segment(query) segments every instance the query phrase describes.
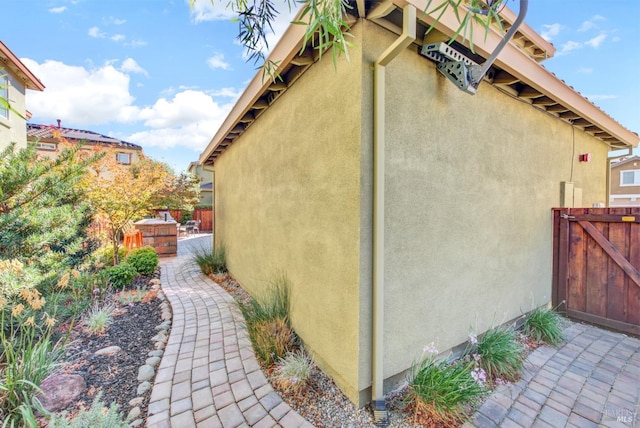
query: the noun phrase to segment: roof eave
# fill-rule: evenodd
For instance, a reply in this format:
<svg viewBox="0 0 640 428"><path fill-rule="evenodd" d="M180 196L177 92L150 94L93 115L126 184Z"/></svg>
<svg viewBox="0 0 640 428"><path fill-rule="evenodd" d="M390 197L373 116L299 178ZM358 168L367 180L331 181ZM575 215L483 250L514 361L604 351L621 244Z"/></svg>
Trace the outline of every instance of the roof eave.
<svg viewBox="0 0 640 428"><path fill-rule="evenodd" d="M0 59L5 58L7 62L12 63L11 71L19 76L26 88L33 90L43 91L46 88L43 84L1 40L0 43Z"/></svg>

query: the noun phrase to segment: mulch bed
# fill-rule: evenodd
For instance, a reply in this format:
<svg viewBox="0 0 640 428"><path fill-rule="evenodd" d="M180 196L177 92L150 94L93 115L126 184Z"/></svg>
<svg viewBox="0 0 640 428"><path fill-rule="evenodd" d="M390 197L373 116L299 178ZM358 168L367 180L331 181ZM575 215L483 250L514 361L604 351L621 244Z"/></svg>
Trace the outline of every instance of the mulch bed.
<svg viewBox="0 0 640 428"><path fill-rule="evenodd" d="M68 415L73 415L83 407L89 408L98 392L102 393L101 401L107 405L114 402L119 405L121 413L126 416L130 409L129 401L137 396L137 388L140 383L137 379L139 367L144 364L149 352L155 349L151 338L157 334L155 328L161 321L160 301L155 292L149 290L143 299L136 303L121 303L114 299L110 299L117 308L108 327L100 334L89 334L79 321L72 330L70 341L65 348L66 354L66 362L58 372L81 375L87 383L87 391L66 409ZM140 276L127 290L150 288L149 282L152 277ZM94 352L110 346L119 346L122 351L110 356L95 356ZM141 407L142 415L146 414L150 393L146 393Z"/></svg>

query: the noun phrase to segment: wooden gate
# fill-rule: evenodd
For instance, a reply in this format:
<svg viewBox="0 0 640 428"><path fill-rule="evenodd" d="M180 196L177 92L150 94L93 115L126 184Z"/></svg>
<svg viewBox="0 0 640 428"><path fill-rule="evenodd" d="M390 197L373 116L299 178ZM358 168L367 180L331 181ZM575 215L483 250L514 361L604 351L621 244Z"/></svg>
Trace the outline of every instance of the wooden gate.
<svg viewBox="0 0 640 428"><path fill-rule="evenodd" d="M640 208L620 208L568 209L553 209L554 232L553 305L570 317L611 328L636 335L640 335Z"/></svg>
<svg viewBox="0 0 640 428"><path fill-rule="evenodd" d="M213 231L213 212L212 208L195 208L193 215L193 220L200 220L201 224L200 225L200 231L205 231L209 232Z"/></svg>

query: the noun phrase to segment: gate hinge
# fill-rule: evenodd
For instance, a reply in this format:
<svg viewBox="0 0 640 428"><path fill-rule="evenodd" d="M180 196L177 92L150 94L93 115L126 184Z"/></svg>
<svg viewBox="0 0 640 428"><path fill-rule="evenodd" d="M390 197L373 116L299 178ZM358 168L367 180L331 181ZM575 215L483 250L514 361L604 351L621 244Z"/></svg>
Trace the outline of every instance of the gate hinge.
<svg viewBox="0 0 640 428"><path fill-rule="evenodd" d="M571 216L566 214L562 214L561 217L561 218L566 219L575 219L575 216Z"/></svg>

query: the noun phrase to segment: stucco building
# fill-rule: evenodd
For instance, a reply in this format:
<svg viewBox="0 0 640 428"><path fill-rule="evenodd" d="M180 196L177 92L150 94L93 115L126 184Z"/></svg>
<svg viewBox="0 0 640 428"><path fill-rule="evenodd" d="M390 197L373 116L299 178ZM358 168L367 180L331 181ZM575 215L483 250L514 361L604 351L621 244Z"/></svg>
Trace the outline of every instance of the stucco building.
<svg viewBox="0 0 640 428"><path fill-rule="evenodd" d="M43 91L45 87L42 83L20 60L4 43L0 40L0 98L7 100L11 109L0 102L0 151L12 143L16 143L17 148L27 147L26 122L30 115L26 108L26 90Z"/></svg>
<svg viewBox="0 0 640 428"><path fill-rule="evenodd" d="M611 184L609 203L611 207L620 206L640 206L640 156L631 156L633 157L623 158L611 164L611 176L610 180Z"/></svg>
<svg viewBox="0 0 640 428"><path fill-rule="evenodd" d="M225 244L229 271L250 293L259 294L276 270L284 271L292 283L292 323L314 358L352 400L360 405L384 398L384 392L402 378L425 344L432 342L443 352L464 343L470 330L479 333L550 301L552 270L552 206L590 206L607 202L608 152L637 145L639 139L539 64L554 54L554 48L525 24L500 55L475 96L460 91L436 70L436 63L421 53L425 45L447 40L458 28L453 13L446 13L428 36L423 36L435 18L419 12L426 9L426 0L392 1L378 3L354 2L351 29L353 47L334 64L330 54L321 58L312 48L301 49L304 27L292 25L273 49L269 59L280 65L281 81L265 81L258 72L200 158L200 163L214 165L215 242ZM502 37L494 28L486 38L476 36L474 56L461 39L453 46L480 62L489 56ZM507 9L502 15L507 28L515 16ZM590 153L590 162L579 162L578 154Z"/></svg>

